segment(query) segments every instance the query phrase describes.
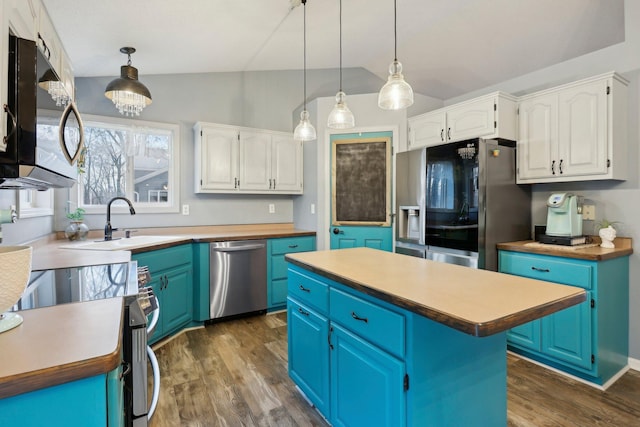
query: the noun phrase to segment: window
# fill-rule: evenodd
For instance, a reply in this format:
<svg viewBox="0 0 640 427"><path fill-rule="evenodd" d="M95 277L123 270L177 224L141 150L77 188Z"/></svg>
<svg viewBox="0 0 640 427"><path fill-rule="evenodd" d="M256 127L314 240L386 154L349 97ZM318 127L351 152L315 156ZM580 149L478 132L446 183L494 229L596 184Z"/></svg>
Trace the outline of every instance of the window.
<svg viewBox="0 0 640 427"><path fill-rule="evenodd" d="M134 203L137 212L178 212L179 188L178 174L179 156L179 126L167 124L89 116L84 119L85 148L79 164L78 206L84 208L87 213L103 213L105 206L111 198L118 196L126 197Z"/></svg>
<svg viewBox="0 0 640 427"><path fill-rule="evenodd" d="M54 194L52 189L45 191L24 189L22 190L18 190L18 209L19 219L42 216L49 216L53 215L53 204Z"/></svg>

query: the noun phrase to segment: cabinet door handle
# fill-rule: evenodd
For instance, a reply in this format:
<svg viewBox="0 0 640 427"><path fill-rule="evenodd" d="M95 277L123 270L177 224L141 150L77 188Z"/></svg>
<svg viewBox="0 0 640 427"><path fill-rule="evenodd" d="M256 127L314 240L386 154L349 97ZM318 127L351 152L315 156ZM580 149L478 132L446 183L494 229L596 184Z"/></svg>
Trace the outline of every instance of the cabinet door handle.
<svg viewBox="0 0 640 427"><path fill-rule="evenodd" d="M542 272L550 272L550 269L546 268L541 268L533 266L530 268L535 271Z"/></svg>
<svg viewBox="0 0 640 427"><path fill-rule="evenodd" d="M237 178L234 178L234 188L237 188L238 186L238 182Z"/></svg>
<svg viewBox="0 0 640 427"><path fill-rule="evenodd" d="M441 141L444 141L444 129L445 128L441 129L441 135L440 133L441 139Z"/></svg>
<svg viewBox="0 0 640 427"><path fill-rule="evenodd" d="M304 287L303 285L299 285L299 289L304 292L310 293L310 289Z"/></svg>
<svg viewBox="0 0 640 427"><path fill-rule="evenodd" d="M289 248L293 249L298 247L298 245L296 244L292 244L294 245L288 245Z"/></svg>
<svg viewBox="0 0 640 427"><path fill-rule="evenodd" d="M551 166L552 175L555 175L555 160L553 160Z"/></svg>
<svg viewBox="0 0 640 427"><path fill-rule="evenodd" d="M272 189L273 187L272 185L273 181L272 179L269 179L269 189Z"/></svg>
<svg viewBox="0 0 640 427"><path fill-rule="evenodd" d="M563 159L560 159L559 166L559 173L562 174L563 174L562 166L563 164Z"/></svg>
<svg viewBox="0 0 640 427"><path fill-rule="evenodd" d="M451 129L449 126L447 133L447 139L450 140L451 138Z"/></svg>
<svg viewBox="0 0 640 427"><path fill-rule="evenodd" d="M332 326L329 328L328 339L327 337L328 341L329 347L332 351L334 348L334 347L332 343L331 342L331 336L333 331L333 327Z"/></svg>
<svg viewBox="0 0 640 427"><path fill-rule="evenodd" d="M276 181L277 180L273 179L273 189L276 189Z"/></svg>
<svg viewBox="0 0 640 427"><path fill-rule="evenodd" d="M299 313L306 316L309 316L310 313L306 311L299 307L298 310Z"/></svg>
<svg viewBox="0 0 640 427"><path fill-rule="evenodd" d="M359 317L356 313L352 311L351 315L353 319L360 321L362 321L366 323L368 323L368 319L366 318Z"/></svg>

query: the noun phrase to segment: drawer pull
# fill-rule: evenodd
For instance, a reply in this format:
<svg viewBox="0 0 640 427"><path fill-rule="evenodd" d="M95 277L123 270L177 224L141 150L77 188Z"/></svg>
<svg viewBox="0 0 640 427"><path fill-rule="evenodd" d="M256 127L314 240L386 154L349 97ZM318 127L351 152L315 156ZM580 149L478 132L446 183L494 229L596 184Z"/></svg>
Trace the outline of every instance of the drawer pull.
<svg viewBox="0 0 640 427"><path fill-rule="evenodd" d="M310 289L309 288L305 288L303 285L299 285L299 289L304 292L310 293Z"/></svg>
<svg viewBox="0 0 640 427"><path fill-rule="evenodd" d="M351 313L352 318L359 321L364 321L362 322L368 323L368 320L369 319L360 317L354 312Z"/></svg>
<svg viewBox="0 0 640 427"><path fill-rule="evenodd" d="M306 316L309 316L310 313L306 311L301 308L298 308L299 313Z"/></svg>
<svg viewBox="0 0 640 427"><path fill-rule="evenodd" d="M547 268L540 268L533 266L532 265L531 269L539 272L549 272L551 271Z"/></svg>
<svg viewBox="0 0 640 427"><path fill-rule="evenodd" d="M298 247L298 245L296 244L292 244L294 245L288 245L289 248L293 249Z"/></svg>

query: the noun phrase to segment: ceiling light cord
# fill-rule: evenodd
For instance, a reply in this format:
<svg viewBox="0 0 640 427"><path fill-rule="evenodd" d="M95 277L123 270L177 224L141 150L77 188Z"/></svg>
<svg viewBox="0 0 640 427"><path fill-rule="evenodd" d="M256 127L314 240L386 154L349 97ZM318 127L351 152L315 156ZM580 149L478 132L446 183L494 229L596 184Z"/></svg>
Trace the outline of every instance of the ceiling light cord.
<svg viewBox="0 0 640 427"><path fill-rule="evenodd" d="M340 67L339 72L339 91L342 92L342 65L343 67L342 58L342 0L340 0L339 3L339 55L340 53L339 63Z"/></svg>
<svg viewBox="0 0 640 427"><path fill-rule="evenodd" d="M304 98L303 100L304 110L306 110L306 101L307 97L306 88L306 4L307 0L302 0L303 8L303 85L304 83L303 92Z"/></svg>
<svg viewBox="0 0 640 427"><path fill-rule="evenodd" d="M397 0L394 0L394 61L397 61Z"/></svg>

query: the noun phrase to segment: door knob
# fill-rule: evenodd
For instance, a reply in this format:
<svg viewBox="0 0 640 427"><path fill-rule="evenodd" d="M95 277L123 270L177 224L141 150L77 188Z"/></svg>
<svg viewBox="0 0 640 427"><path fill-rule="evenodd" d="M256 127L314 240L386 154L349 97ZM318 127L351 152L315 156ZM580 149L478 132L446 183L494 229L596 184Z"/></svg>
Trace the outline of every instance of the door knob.
<svg viewBox="0 0 640 427"><path fill-rule="evenodd" d="M338 235L339 234L344 234L344 231L341 230L337 228L335 228L332 230L334 234Z"/></svg>

